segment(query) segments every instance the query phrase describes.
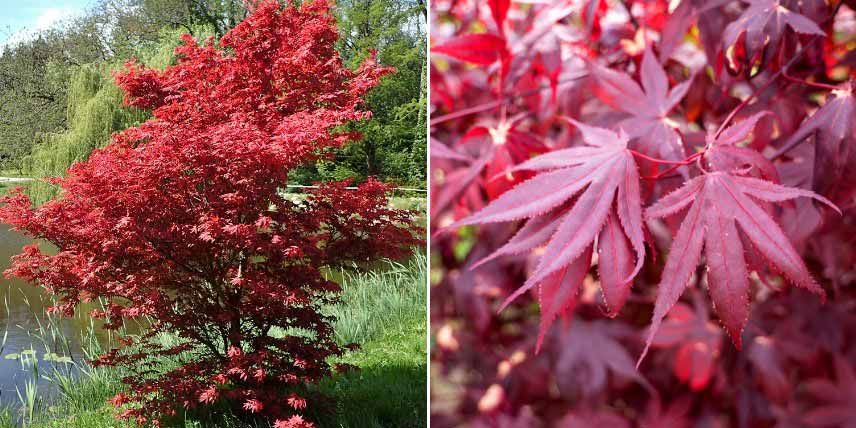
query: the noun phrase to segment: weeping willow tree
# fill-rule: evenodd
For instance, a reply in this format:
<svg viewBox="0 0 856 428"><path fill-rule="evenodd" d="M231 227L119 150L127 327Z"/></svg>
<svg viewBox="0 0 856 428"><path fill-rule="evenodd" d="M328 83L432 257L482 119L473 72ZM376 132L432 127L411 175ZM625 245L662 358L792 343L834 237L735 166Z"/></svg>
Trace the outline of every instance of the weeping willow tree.
<svg viewBox="0 0 856 428"><path fill-rule="evenodd" d="M80 66L72 73L69 84L67 114L67 129L63 132L44 135L23 162L23 171L26 175L37 178L61 176L73 163L86 159L93 149L104 146L108 142L113 132L120 130L146 119L146 112L122 106L122 92L111 81L109 68L102 66ZM46 182L38 180L29 186L28 192L36 203L40 204L56 196L58 188Z"/></svg>
<svg viewBox="0 0 856 428"><path fill-rule="evenodd" d="M93 149L105 146L113 133L138 124L150 117L148 111L123 106L123 93L114 83L110 72L119 68L124 61L118 61L111 64L93 64L74 67L68 81L67 127L63 132L43 134L28 156L22 160L22 173L37 180L28 185L27 192L36 204L41 204L57 196L60 189L41 178L62 176L73 163L87 159ZM179 40L181 32L173 30L163 32L161 43L146 50L140 57L148 66L163 69L174 61L173 51ZM212 30L202 27L195 29L194 34L213 34Z"/></svg>

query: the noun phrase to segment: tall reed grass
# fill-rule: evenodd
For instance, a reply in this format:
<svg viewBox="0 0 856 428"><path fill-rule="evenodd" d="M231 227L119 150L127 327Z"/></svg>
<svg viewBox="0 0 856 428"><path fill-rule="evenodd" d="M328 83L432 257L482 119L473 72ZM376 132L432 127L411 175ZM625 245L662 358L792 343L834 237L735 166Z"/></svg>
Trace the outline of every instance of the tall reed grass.
<svg viewBox="0 0 856 428"><path fill-rule="evenodd" d="M113 341L113 335L100 335L94 320L90 319L88 327L82 330L79 337L68 337L67 319L43 314L43 308L56 302L33 302L24 294L21 300L31 313L32 324L26 334L31 339L28 348L10 352L7 347L10 327L7 322L0 344L0 358L19 361L21 373L27 374L22 385L16 386L12 402L0 407L0 428L35 427L61 409L65 411L82 411L103 406L105 398L118 393L122 371L117 369L93 368L84 362L104 352L103 344ZM11 306L9 293L14 291L8 288L4 295L3 304L7 320L11 319ZM97 302L103 308L104 300ZM126 330L121 328L120 333L125 334Z"/></svg>
<svg viewBox="0 0 856 428"><path fill-rule="evenodd" d="M366 272L343 270L337 272L343 287L342 304L331 307L331 314L337 318L334 329L337 340L340 344L370 342L384 336L398 332L410 325L413 321L426 323L427 288L418 284L427 284L427 255L420 251L405 263L386 261L377 269Z"/></svg>

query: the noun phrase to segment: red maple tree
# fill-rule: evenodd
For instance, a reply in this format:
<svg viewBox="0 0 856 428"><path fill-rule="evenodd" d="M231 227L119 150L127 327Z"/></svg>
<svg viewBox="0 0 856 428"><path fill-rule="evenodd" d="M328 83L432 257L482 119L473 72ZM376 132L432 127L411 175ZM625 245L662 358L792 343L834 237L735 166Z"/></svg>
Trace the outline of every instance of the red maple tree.
<svg viewBox="0 0 856 428"><path fill-rule="evenodd" d="M437 283L432 289L432 320L438 343L433 352L437 384L456 383L456 388L438 389L434 398L444 399L443 391L462 391L434 412L436 426L547 427L597 426L684 427L851 426L856 416L841 397L852 388L856 351L854 219L856 215L856 134L854 1L816 0L643 0L473 1L437 0L432 5L432 250ZM807 394L795 386L810 380L815 387Z"/></svg>
<svg viewBox="0 0 856 428"><path fill-rule="evenodd" d="M304 200L292 200L279 193L293 168L321 158L327 150L357 139L359 135L339 131L344 124L370 117L360 106L363 96L390 70L369 59L355 72L343 66L335 49L336 25L325 1L306 2L300 7L281 7L278 1L258 2L253 13L218 41L201 45L188 35L176 50L177 63L160 72L130 61L116 77L128 104L152 110L152 119L115 135L109 145L68 169L66 177L51 180L64 190L59 198L34 209L21 190L2 199L0 220L56 246L56 254L45 254L36 243L25 248L6 273L36 282L59 299L52 311L70 316L82 302L106 298L106 310L91 313L106 320L105 328L118 329L126 319L145 317L152 321L144 335L124 338L126 346L108 352L93 363L126 366L134 373L123 380L129 390L111 400L116 406L129 404L120 417L155 425L181 410L227 402L250 413L266 414L278 428L313 426L302 415L307 405L307 385L332 374L329 358L345 350L332 339L331 317L323 314L322 307L337 302L339 286L322 274L322 268L386 257L401 258L419 241L410 212L388 208L385 185L371 180L353 191L344 183L330 183L308 193Z"/></svg>

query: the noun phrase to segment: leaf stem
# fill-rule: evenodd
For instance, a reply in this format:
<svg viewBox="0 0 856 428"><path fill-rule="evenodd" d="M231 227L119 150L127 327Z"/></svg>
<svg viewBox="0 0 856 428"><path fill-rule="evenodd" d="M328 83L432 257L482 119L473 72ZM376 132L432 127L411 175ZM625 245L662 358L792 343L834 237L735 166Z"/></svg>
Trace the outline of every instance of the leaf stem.
<svg viewBox="0 0 856 428"><path fill-rule="evenodd" d="M814 87L827 90L835 90L839 88L835 85L823 84L825 83L812 82L794 77L787 74L786 70L782 75L784 78L793 82L803 84L807 86Z"/></svg>
<svg viewBox="0 0 856 428"><path fill-rule="evenodd" d="M802 49L792 60L775 74L763 85L755 90L745 99L732 110L726 118L720 125L714 135L713 139L716 140L728 125L740 111L748 105L750 101L757 97L762 92L772 85L782 73L782 70L790 65L790 62L792 62L802 54Z"/></svg>
<svg viewBox="0 0 856 428"><path fill-rule="evenodd" d="M664 178L673 178L669 175L679 168L685 165L674 165L669 168L658 174L650 176L643 176L642 179L647 180L658 180ZM678 176L677 174L674 176Z"/></svg>
<svg viewBox="0 0 856 428"><path fill-rule="evenodd" d="M669 165L682 166L687 165L693 162L697 157L701 155L701 152L691 155L685 159L681 161L672 161L654 158L648 156L644 154L634 150L629 150L633 155L652 162L660 164Z"/></svg>

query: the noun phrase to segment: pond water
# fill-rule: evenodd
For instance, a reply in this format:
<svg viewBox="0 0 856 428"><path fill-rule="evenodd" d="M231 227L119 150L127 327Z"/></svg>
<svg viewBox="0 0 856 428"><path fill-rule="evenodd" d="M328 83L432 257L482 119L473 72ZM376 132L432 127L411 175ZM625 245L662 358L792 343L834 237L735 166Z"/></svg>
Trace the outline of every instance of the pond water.
<svg viewBox="0 0 856 428"><path fill-rule="evenodd" d="M37 389L40 396L49 396L52 391L48 378L57 370L65 374L73 373L76 365L86 360L81 343L106 342L108 338L100 330L93 333L92 322L83 311L71 318L63 319L47 316L45 310L50 304L50 298L43 293L42 289L17 278L10 278L0 275L0 406L19 404L19 393L24 397L28 388ZM0 270L5 271L10 265L10 257L21 252L22 247L34 241L10 230L9 226L0 224Z"/></svg>

